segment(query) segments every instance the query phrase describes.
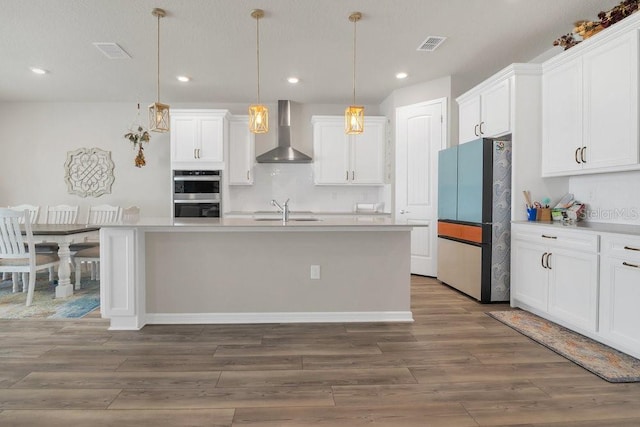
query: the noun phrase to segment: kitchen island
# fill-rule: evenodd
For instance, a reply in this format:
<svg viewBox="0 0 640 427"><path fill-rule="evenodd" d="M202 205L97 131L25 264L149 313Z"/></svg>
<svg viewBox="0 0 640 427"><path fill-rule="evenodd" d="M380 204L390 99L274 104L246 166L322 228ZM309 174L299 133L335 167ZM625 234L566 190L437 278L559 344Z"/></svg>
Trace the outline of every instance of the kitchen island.
<svg viewBox="0 0 640 427"><path fill-rule="evenodd" d="M413 321L410 306L410 234L413 224L397 223L387 217L318 219L308 218L287 221L240 218L142 219L134 223L102 226L100 233L101 310L103 317L110 319L112 330L140 329L146 324L263 323L300 322L368 322L382 321L403 322Z"/></svg>

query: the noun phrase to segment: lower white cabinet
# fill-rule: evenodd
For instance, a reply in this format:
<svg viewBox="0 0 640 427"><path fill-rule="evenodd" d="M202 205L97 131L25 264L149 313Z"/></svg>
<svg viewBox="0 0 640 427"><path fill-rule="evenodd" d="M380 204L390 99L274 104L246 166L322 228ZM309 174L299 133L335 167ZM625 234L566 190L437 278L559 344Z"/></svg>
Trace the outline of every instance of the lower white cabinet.
<svg viewBox="0 0 640 427"><path fill-rule="evenodd" d="M640 236L632 234L619 234L615 226L593 225L588 228L538 225L534 223L513 223L512 228L512 250L511 305L529 311L640 359Z"/></svg>
<svg viewBox="0 0 640 427"><path fill-rule="evenodd" d="M602 239L602 248L601 255L602 259L600 293L600 333L607 341L611 345L636 357L640 357L640 238L627 236L613 235L604 235Z"/></svg>
<svg viewBox="0 0 640 427"><path fill-rule="evenodd" d="M547 252L547 247L541 243L536 241L535 236L530 236L526 233L517 233L515 229L512 229L512 242L511 247L512 259L511 270L511 299L526 306L545 311L548 309L548 270L544 264L544 257Z"/></svg>
<svg viewBox="0 0 640 427"><path fill-rule="evenodd" d="M524 308L580 331L597 332L598 326L598 238L596 234L577 231L561 230L551 227L512 224L512 263L511 296L512 305Z"/></svg>
<svg viewBox="0 0 640 427"><path fill-rule="evenodd" d="M550 248L546 261L549 270L549 302L548 309L549 313L571 325L593 332L597 331L598 297L598 257L595 246L590 252L564 248Z"/></svg>

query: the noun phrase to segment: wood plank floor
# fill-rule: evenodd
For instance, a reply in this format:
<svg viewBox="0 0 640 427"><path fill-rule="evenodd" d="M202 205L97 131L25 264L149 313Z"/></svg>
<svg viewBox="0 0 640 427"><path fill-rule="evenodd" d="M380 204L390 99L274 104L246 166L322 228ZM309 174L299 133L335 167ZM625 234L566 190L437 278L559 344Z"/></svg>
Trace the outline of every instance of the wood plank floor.
<svg viewBox="0 0 640 427"><path fill-rule="evenodd" d="M487 316L486 311L508 309L506 304L482 305L430 278L412 277L412 306L415 322L410 324L306 324L149 326L138 332L109 332L105 321L95 317L70 321L0 320L0 426L120 426L152 427L175 426L436 426L640 426L640 384L610 384Z"/></svg>

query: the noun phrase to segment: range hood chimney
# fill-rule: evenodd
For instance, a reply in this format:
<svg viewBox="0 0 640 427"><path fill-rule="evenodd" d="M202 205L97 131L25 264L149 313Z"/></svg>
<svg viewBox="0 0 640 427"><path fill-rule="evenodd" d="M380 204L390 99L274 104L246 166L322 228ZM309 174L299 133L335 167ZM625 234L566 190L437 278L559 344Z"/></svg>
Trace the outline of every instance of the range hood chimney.
<svg viewBox="0 0 640 427"><path fill-rule="evenodd" d="M257 163L308 163L312 161L311 157L291 147L291 129L290 100L278 100L278 123L277 134L278 146L275 148L256 157Z"/></svg>

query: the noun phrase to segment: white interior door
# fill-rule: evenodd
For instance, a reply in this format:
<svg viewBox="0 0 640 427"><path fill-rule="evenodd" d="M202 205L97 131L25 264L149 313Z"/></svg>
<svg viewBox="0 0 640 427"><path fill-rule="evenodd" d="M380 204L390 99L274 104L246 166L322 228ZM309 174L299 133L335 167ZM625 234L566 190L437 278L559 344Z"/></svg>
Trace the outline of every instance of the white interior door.
<svg viewBox="0 0 640 427"><path fill-rule="evenodd" d="M405 219L411 224L420 224L426 226L413 228L411 239L411 273L416 274L437 277L437 173L438 151L446 146L446 98L436 100L397 108L396 115L395 207L394 214L396 219L401 220Z"/></svg>

